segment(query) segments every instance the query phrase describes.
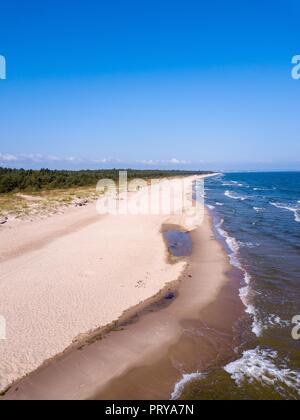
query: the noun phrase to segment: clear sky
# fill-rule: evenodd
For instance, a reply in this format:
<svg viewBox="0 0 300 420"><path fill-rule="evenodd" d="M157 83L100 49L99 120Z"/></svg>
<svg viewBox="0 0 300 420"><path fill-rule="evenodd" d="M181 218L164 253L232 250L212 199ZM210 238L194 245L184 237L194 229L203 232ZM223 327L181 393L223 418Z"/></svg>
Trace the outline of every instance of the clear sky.
<svg viewBox="0 0 300 420"><path fill-rule="evenodd" d="M96 0L58 1L11 0L0 4L0 54L5 56L7 64L7 80L0 80L0 166L73 168L98 167L161 167L191 169L300 169L300 132L299 128L300 82L291 78L292 57L300 52L300 38L299 29L300 7L298 0L249 1L151 0Z"/></svg>

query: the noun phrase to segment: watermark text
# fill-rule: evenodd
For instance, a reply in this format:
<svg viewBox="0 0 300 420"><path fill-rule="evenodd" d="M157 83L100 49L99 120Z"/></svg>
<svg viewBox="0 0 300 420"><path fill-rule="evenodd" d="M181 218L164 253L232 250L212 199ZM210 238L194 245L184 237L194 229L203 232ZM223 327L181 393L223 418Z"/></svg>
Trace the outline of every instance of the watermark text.
<svg viewBox="0 0 300 420"><path fill-rule="evenodd" d="M6 340L6 320L4 316L0 315L0 340Z"/></svg>
<svg viewBox="0 0 300 420"><path fill-rule="evenodd" d="M2 55L0 55L0 80L6 80L6 60L4 56Z"/></svg>
<svg viewBox="0 0 300 420"><path fill-rule="evenodd" d="M99 181L97 185L97 193L101 195L97 203L97 210L99 214L124 215L184 215L187 225L200 225L204 217L204 179L199 178L194 181L188 178L164 179L147 181L142 179L133 179L129 181L127 177L127 171L120 171L118 183L111 179L104 179Z"/></svg>
<svg viewBox="0 0 300 420"><path fill-rule="evenodd" d="M300 55L295 55L292 59L292 64L294 64L294 67L292 69L292 78L295 80L299 80L300 78Z"/></svg>
<svg viewBox="0 0 300 420"><path fill-rule="evenodd" d="M295 340L300 340L300 315L296 315L298 316L294 316L292 320L292 324L295 324L295 326L292 331L292 338Z"/></svg>

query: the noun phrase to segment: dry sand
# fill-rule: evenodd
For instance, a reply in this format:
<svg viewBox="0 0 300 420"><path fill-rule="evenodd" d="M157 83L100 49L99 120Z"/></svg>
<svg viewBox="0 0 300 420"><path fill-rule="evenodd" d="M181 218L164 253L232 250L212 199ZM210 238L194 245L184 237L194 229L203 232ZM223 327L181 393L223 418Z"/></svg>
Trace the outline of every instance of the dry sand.
<svg viewBox="0 0 300 420"><path fill-rule="evenodd" d="M118 319L125 311L156 294L168 283L177 279L186 267L186 260L171 265L166 258L166 249L160 229L164 223L175 223L179 219L160 215L98 215L93 204L85 208L66 210L65 214L61 214L45 220L6 226L0 230L1 239L0 262L0 314L5 317L7 325L7 340L0 340L0 390L3 391L14 382L40 367L43 363L61 353L76 341L80 341L94 331ZM118 353L125 354L127 345L129 352L131 344L123 342L122 347L116 346L109 356L102 351L97 370L89 364L90 371L74 370L74 365L65 379L71 387L65 393L65 397L74 398L79 396L81 377L86 375L100 372L101 377L109 379L112 372L106 362L107 356L112 362ZM58 389L56 379L52 388L48 383L46 388L41 388L42 398L63 395ZM121 374L125 366L116 365L115 369ZM156 332L159 341L159 334L165 336L163 329ZM191 177L189 181L191 186L196 177ZM147 348L147 342L143 342L143 348ZM211 285L213 294L215 294L215 287ZM179 216L182 225L185 221ZM143 194L143 190L136 194Z"/></svg>

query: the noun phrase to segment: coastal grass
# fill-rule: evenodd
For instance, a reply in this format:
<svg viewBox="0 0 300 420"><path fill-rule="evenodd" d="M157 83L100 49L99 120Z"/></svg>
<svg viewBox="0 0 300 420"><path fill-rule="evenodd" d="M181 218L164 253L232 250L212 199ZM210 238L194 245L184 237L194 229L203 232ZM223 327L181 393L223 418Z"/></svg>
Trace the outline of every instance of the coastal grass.
<svg viewBox="0 0 300 420"><path fill-rule="evenodd" d="M95 199L99 196L95 191L95 188L67 188L69 189L47 190L23 194L18 192L16 193L10 193L0 194L0 217L10 216L16 218L21 218L32 215L43 215L56 213L61 208L69 206L77 200L86 199L90 200Z"/></svg>
<svg viewBox="0 0 300 420"><path fill-rule="evenodd" d="M28 212L28 204L26 201L19 197L14 194L3 194L1 195L0 196L0 216L6 216L10 214L14 214L16 218L17 217L22 215L26 215Z"/></svg>

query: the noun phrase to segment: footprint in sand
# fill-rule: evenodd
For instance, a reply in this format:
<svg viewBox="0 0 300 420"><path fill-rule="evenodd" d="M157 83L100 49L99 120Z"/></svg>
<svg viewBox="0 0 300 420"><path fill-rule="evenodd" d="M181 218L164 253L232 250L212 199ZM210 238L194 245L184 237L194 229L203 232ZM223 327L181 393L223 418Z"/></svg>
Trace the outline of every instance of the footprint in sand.
<svg viewBox="0 0 300 420"><path fill-rule="evenodd" d="M147 279L138 281L135 287L137 288L141 288L143 287L145 288L148 281L149 279L150 281L151 276L149 272L147 272L146 277L146 278Z"/></svg>

